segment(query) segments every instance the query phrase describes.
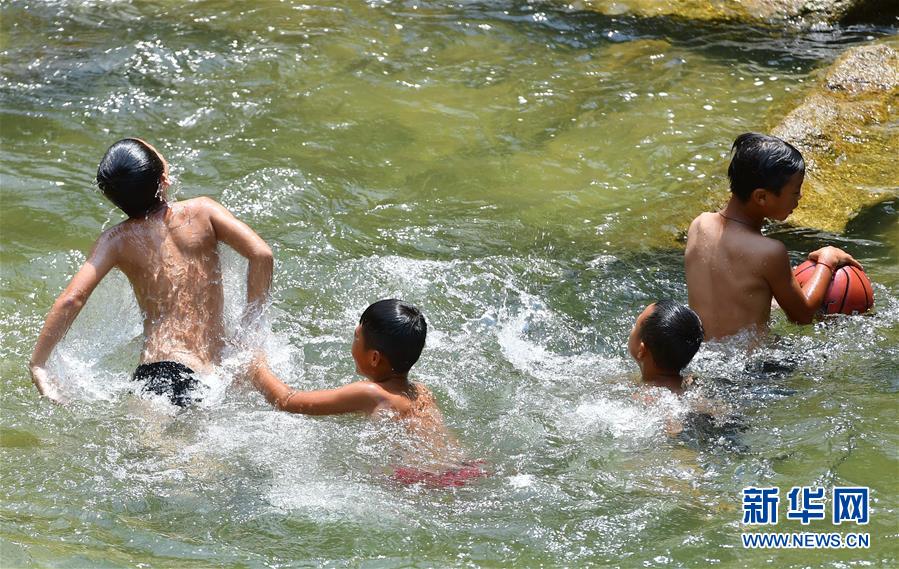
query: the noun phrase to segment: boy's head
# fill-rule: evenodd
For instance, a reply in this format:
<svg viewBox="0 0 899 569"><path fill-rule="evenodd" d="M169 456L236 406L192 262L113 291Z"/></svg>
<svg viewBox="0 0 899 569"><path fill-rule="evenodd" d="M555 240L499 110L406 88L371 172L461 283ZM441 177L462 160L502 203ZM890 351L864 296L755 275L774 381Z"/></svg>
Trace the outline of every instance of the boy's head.
<svg viewBox="0 0 899 569"><path fill-rule="evenodd" d="M418 308L397 299L385 299L372 304L364 311L356 328L352 349L352 354L359 373L367 377L376 378L396 374L406 374L418 360L425 344L427 326L424 316Z"/></svg>
<svg viewBox="0 0 899 569"><path fill-rule="evenodd" d="M134 138L127 138L114 143L106 152L99 165L96 178L98 186L107 198L131 218L143 217L166 200L165 190L169 184L167 163L155 148L142 140Z"/></svg>
<svg viewBox="0 0 899 569"><path fill-rule="evenodd" d="M662 300L648 306L638 317L629 338L628 349L633 358L642 364L649 355L656 368L660 370L679 373L692 359L701 345L704 335L702 324L697 314L690 308L670 300Z"/></svg>
<svg viewBox="0 0 899 569"><path fill-rule="evenodd" d="M728 170L731 191L743 204L756 199L764 207L766 216L781 220L786 218L798 204L802 184L805 172L805 164L801 153L792 145L776 137L755 133L744 133L737 137L732 147L733 155Z"/></svg>

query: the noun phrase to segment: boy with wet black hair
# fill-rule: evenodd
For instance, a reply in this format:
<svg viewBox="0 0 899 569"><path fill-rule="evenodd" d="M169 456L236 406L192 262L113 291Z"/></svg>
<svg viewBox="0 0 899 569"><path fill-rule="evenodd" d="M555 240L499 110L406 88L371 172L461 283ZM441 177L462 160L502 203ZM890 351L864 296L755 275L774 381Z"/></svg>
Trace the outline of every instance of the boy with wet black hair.
<svg viewBox="0 0 899 569"><path fill-rule="evenodd" d="M127 215L128 219L105 231L98 238L86 261L57 299L47 316L31 357L30 368L32 378L40 393L55 401L61 398L56 380L46 371L46 364L55 347L65 334L100 281L114 268L119 269L130 281L143 317L144 340L140 362L132 378L141 384L140 389L168 397L175 405L184 406L196 399L197 373L207 372L220 362L226 341L223 316L224 300L218 245L225 242L248 260L246 325L261 313L267 301L272 278L273 260L271 249L254 231L213 200L203 197L177 202L167 200L167 189L170 185L168 163L154 147L141 139L127 138L112 144L101 161L97 173L97 183L104 195Z"/></svg>
<svg viewBox="0 0 899 569"><path fill-rule="evenodd" d="M629 337L628 344L629 352L639 365L643 384L666 389L678 396L682 396L693 384L693 376L683 376L683 371L698 351L703 341L704 331L702 323L698 315L688 307L670 300L661 300L646 307L638 317ZM743 446L735 436L746 428L742 418L733 414L723 402L709 399L692 390L685 395L689 400L687 413L668 414L665 418L665 431L670 436L684 436L686 442L709 441L725 441L729 445ZM645 403L655 403L659 399L643 392L638 398Z"/></svg>
<svg viewBox="0 0 899 569"><path fill-rule="evenodd" d="M385 299L372 304L363 313L355 329L351 352L358 373L367 379L328 390L302 391L291 388L269 371L261 354L257 359L252 375L253 384L278 410L311 415L326 415L359 412L370 415L382 410L394 411L401 417L413 417L443 422L429 391L423 385L408 380L408 372L418 360L425 344L427 326L424 316L418 308L397 299Z"/></svg>
<svg viewBox="0 0 899 569"><path fill-rule="evenodd" d="M746 331L756 337L766 334L773 296L790 320L801 324L809 324L821 306L834 271L842 265L860 266L849 254L835 247L825 247L809 254L807 258L817 262L813 275L802 289L793 276L786 248L781 242L762 235L761 230L766 218L784 221L798 205L805 172L805 163L799 151L791 145L775 137L754 133L746 133L737 137L732 147L733 155L728 171L732 196L723 210L699 215L690 225L685 255L686 276L690 306L701 318L707 340L718 339Z"/></svg>
<svg viewBox="0 0 899 569"><path fill-rule="evenodd" d="M703 340L704 333L702 324L697 314L689 308L670 300L661 300L646 307L638 317L629 337L628 344L629 353L637 362L640 368L643 382L653 386L666 388L677 394L683 394L685 379L681 373L697 352Z"/></svg>
<svg viewBox="0 0 899 569"><path fill-rule="evenodd" d="M251 374L253 384L276 409L308 415L332 415L358 412L372 417L384 413L404 423L416 452L403 458L405 466L395 467L392 479L403 484L420 484L437 487L457 487L486 474L480 461L468 462L458 444L445 427L442 415L430 391L424 385L409 381L408 373L419 358L425 343L427 325L421 310L398 299L385 299L372 304L363 313L355 329L351 350L357 373L366 378L334 389L307 391L292 389L268 370L263 353L258 355Z"/></svg>

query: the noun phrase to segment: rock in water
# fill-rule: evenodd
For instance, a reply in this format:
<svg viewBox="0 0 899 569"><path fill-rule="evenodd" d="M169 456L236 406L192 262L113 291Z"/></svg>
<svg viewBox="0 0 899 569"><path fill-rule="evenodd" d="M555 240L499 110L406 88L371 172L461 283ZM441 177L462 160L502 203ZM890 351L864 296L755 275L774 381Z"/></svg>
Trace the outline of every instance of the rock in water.
<svg viewBox="0 0 899 569"><path fill-rule="evenodd" d="M798 25L841 22L852 23L873 22L894 23L899 11L899 3L895 0L579 0L575 0L571 5L613 16L629 14L644 17L669 17L699 20L727 20L765 22L792 22Z"/></svg>
<svg viewBox="0 0 899 569"><path fill-rule="evenodd" d="M797 146L807 161L807 173L800 205L789 221L794 224L839 232L860 209L899 194L899 168L897 164L899 151L899 35L885 40L848 49L831 67L824 71L819 85L773 129L773 133Z"/></svg>

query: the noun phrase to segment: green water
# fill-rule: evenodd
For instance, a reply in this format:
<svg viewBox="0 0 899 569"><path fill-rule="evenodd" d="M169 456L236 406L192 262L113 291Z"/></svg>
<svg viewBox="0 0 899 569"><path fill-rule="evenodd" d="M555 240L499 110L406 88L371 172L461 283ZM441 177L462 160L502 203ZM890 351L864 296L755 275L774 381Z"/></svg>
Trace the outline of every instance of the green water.
<svg viewBox="0 0 899 569"><path fill-rule="evenodd" d="M680 234L693 215L726 199L726 154L736 133L769 126L804 94L815 73L848 46L895 30L859 27L800 31L659 19L611 19L546 3L332 2L315 5L288 2L86 2L2 3L0 125L2 129L0 237L0 565L61 567L540 566L894 567L899 556L897 391L899 387L899 231L895 200L868 210L841 235L773 227L798 259L823 243L837 244L858 257L875 283L876 313L798 329L774 317L781 340L751 356L704 350L693 364L706 393L727 402L745 431L668 438L663 417L683 407L676 401L640 404L624 342L633 320L646 303L662 296L685 300ZM433 389L450 425L473 456L487 460L494 476L453 492L394 487L384 475L382 428L355 418L314 419L274 413L258 395L224 378L208 404L179 414L127 395L142 328L126 279L115 273L100 286L52 361L74 401L60 408L38 398L25 366L45 313L101 230L122 218L90 185L106 146L126 135L151 140L171 162L178 197L213 196L242 217L274 247L277 262L268 350L277 369L296 387L331 387L352 379L349 342L360 311L374 299L398 295L422 307L433 330L415 376ZM781 522L776 531L869 532L869 550L746 551L740 544L741 489L751 485L790 486L871 486L870 525ZM242 263L228 256L229 322L240 309Z"/></svg>

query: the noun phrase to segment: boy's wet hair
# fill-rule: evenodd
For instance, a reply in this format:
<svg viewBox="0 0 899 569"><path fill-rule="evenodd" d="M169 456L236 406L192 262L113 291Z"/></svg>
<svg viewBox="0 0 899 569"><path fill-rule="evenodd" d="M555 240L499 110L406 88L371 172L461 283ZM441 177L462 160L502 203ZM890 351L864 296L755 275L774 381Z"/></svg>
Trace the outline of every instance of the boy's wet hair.
<svg viewBox="0 0 899 569"><path fill-rule="evenodd" d="M651 354L656 365L661 369L680 372L692 359L697 352L703 340L704 331L699 317L691 308L670 300L662 300L655 303L653 311L644 320L638 336Z"/></svg>
<svg viewBox="0 0 899 569"><path fill-rule="evenodd" d="M763 188L779 196L782 189L794 174L805 171L805 164L801 153L792 145L776 137L751 132L738 135L732 147L733 155L728 170L731 192L744 202L748 200L755 189Z"/></svg>
<svg viewBox="0 0 899 569"><path fill-rule="evenodd" d="M145 143L133 138L118 140L106 152L99 164L96 177L98 186L105 196L131 218L145 217L153 208L164 202L161 187L164 170L164 163L158 154Z"/></svg>
<svg viewBox="0 0 899 569"><path fill-rule="evenodd" d="M384 299L371 304L363 313L359 321L362 331L362 335L366 348L378 350L387 358L396 373L407 373L418 360L423 349L427 332L427 325L423 314L417 307L396 299Z"/></svg>

